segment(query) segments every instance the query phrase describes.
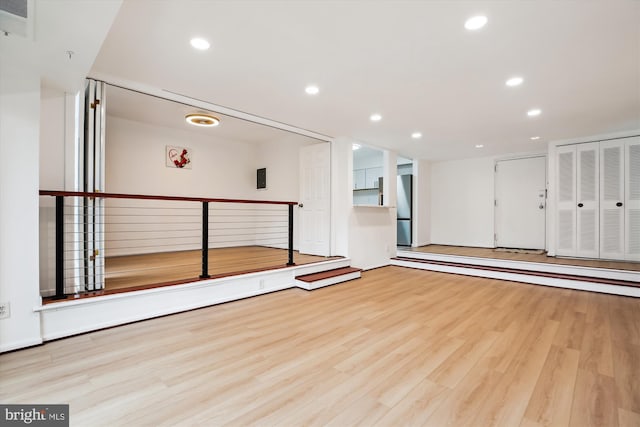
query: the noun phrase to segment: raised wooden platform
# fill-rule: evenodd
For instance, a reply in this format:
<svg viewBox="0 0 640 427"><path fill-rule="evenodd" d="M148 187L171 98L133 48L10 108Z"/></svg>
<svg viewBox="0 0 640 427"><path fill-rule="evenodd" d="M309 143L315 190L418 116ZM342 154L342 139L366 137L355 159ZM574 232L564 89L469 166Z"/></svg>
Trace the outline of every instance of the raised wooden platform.
<svg viewBox="0 0 640 427"><path fill-rule="evenodd" d="M487 258L400 250L396 258L391 259L392 265L435 271L506 280L550 286L640 297L640 272L633 270L618 270L609 268L587 267L582 266Z"/></svg>

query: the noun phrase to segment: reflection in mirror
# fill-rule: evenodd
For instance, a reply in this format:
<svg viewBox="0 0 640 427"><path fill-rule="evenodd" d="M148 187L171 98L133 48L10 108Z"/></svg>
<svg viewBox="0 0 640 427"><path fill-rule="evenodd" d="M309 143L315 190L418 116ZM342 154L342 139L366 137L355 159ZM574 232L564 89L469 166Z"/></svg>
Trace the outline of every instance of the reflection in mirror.
<svg viewBox="0 0 640 427"><path fill-rule="evenodd" d="M106 123L105 144L106 192L245 199L298 200L299 149L304 146L323 142L312 138L149 95L114 86L108 86L106 100ZM185 120L185 116L198 113L213 116L221 121L216 127L193 126ZM257 169L266 168L266 189L256 190ZM186 160L180 158L183 149L187 149Z"/></svg>
<svg viewBox="0 0 640 427"><path fill-rule="evenodd" d="M188 282L217 275L221 276L326 260L326 253L319 254L301 249L307 227L301 226L302 209L293 208L301 195L301 151L329 146L325 141L123 88L107 85L106 94L101 100L105 110L103 157L91 164L97 174L104 174L104 187L97 190L107 193L160 196L160 199L97 198L93 222L101 228L88 228L77 236L89 236L97 250L87 251L83 242L77 242L79 260L88 252L85 264L94 263L91 272L96 287L90 289L82 282L86 274L78 267L76 292L103 288L109 291ZM233 199L242 203L224 201L168 200L166 196L218 199ZM292 246L296 253L294 262L289 258ZM252 203L270 201L290 203ZM329 232L323 238L328 242Z"/></svg>
<svg viewBox="0 0 640 427"><path fill-rule="evenodd" d="M383 205L384 200L383 189L383 178L384 174L383 161L383 151L357 144L353 144L353 204L363 206L370 205Z"/></svg>

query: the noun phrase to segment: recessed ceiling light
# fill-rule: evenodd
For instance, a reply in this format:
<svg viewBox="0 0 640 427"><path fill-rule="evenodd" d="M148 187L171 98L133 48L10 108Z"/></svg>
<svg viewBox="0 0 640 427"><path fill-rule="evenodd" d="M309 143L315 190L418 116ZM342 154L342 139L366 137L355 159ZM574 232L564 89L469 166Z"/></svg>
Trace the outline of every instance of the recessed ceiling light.
<svg viewBox="0 0 640 427"><path fill-rule="evenodd" d="M466 20L464 25L467 30L477 30L485 26L488 20L489 19L485 16L479 15L480 16L475 16L470 18Z"/></svg>
<svg viewBox="0 0 640 427"><path fill-rule="evenodd" d="M305 92L310 95L315 95L319 93L319 89L317 86L313 85L310 85L305 88Z"/></svg>
<svg viewBox="0 0 640 427"><path fill-rule="evenodd" d="M528 117L529 116L532 117L537 116L541 114L541 110L539 109L532 109L527 112Z"/></svg>
<svg viewBox="0 0 640 427"><path fill-rule="evenodd" d="M423 135L419 132L415 132L411 134L411 137L414 139L420 139L422 136Z"/></svg>
<svg viewBox="0 0 640 427"><path fill-rule="evenodd" d="M522 81L524 81L522 77L513 77L509 79L508 79L505 84L508 86L513 87L518 86L524 82Z"/></svg>
<svg viewBox="0 0 640 427"><path fill-rule="evenodd" d="M189 114L184 117L187 123L197 126L207 127L211 127L218 126L220 122L219 118L211 115L198 113L199 114Z"/></svg>
<svg viewBox="0 0 640 427"><path fill-rule="evenodd" d="M377 114L373 114L370 116L370 120L376 122L381 120L382 118L382 116L381 115L376 113Z"/></svg>
<svg viewBox="0 0 640 427"><path fill-rule="evenodd" d="M485 146L482 144L477 144L476 143L475 148L482 148Z"/></svg>
<svg viewBox="0 0 640 427"><path fill-rule="evenodd" d="M352 150L354 151L359 149L362 147L358 144L353 144L352 146Z"/></svg>
<svg viewBox="0 0 640 427"><path fill-rule="evenodd" d="M537 140L540 139L540 136L534 136L529 139L533 140Z"/></svg>
<svg viewBox="0 0 640 427"><path fill-rule="evenodd" d="M190 44L191 44L193 48L200 50L205 50L209 49L210 45L210 44L207 40L200 38L194 38L190 40Z"/></svg>

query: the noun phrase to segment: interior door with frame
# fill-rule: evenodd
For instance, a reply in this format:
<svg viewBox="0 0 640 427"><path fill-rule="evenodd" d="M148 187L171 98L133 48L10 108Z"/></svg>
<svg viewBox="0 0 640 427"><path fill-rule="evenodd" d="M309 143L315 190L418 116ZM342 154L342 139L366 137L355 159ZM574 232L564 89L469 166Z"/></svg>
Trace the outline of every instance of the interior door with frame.
<svg viewBox="0 0 640 427"><path fill-rule="evenodd" d="M300 148L300 174L299 235L299 253L304 254L330 256L330 186L331 160L329 143L318 143Z"/></svg>
<svg viewBox="0 0 640 427"><path fill-rule="evenodd" d="M531 249L544 249L546 238L546 156L533 157L500 161L496 162L495 181L496 200L495 205L496 247Z"/></svg>

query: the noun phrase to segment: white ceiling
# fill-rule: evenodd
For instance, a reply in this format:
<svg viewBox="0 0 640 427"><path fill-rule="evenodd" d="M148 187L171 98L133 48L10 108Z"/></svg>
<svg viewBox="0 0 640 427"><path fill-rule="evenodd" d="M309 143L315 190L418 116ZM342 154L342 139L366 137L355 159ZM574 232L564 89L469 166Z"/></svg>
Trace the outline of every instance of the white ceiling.
<svg viewBox="0 0 640 427"><path fill-rule="evenodd" d="M344 136L376 146L394 149L406 157L436 159L460 158L542 150L546 141L640 129L640 2L632 0L442 1L287 1L124 0L91 71L90 75L138 82L335 137ZM465 19L481 12L490 20L485 28L472 34L463 28ZM206 52L192 50L188 41L196 35L208 39L213 46ZM520 88L506 88L505 79L518 74L526 80ZM311 82L321 87L315 98L304 94L304 87ZM541 117L527 118L527 109L542 108ZM373 124L368 118L374 111L383 115L382 121ZM416 141L409 137L413 131L422 131L423 139ZM83 5L109 2L74 2ZM539 134L538 142L528 139Z"/></svg>
<svg viewBox="0 0 640 427"><path fill-rule="evenodd" d="M37 73L42 79L43 87L73 92L81 89L85 78L95 59L98 51L121 5L121 0L58 0L54 1L42 0L29 0L28 5L28 18L24 23L28 30L26 35L1 32L0 37L0 72L7 75L15 73L22 74ZM11 80L15 85L16 75Z"/></svg>

